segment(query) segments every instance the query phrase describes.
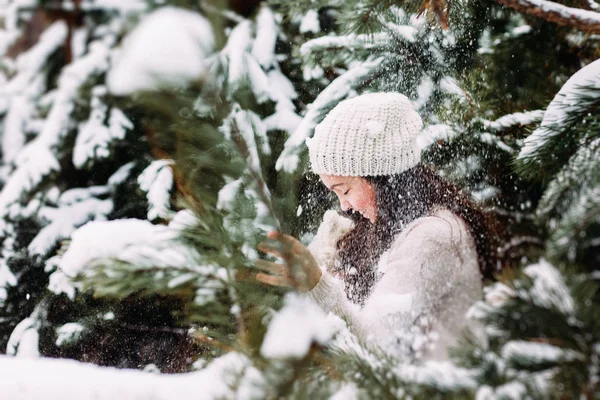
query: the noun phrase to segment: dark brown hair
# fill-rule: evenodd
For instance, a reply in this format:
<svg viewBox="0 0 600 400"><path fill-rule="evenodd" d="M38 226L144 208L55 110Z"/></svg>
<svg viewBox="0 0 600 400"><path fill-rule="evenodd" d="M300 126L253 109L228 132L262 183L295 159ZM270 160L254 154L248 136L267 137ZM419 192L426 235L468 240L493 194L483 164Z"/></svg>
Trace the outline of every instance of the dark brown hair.
<svg viewBox="0 0 600 400"><path fill-rule="evenodd" d="M340 257L340 270L335 272L343 277L346 287L346 292L350 300L358 304L363 304L376 280L376 266L382 253L390 247L394 238L407 225L417 218L428 215L434 206L440 206L451 211L465 221L474 240L478 256L479 267L483 278L492 279L494 274L498 269L497 244L499 240L499 232L497 224L474 203L467 194L426 166L420 164L400 174L374 177L365 177L375 188L378 217L376 223L372 224L369 220L354 212L341 212L356 222L355 228L339 240L337 245Z"/></svg>

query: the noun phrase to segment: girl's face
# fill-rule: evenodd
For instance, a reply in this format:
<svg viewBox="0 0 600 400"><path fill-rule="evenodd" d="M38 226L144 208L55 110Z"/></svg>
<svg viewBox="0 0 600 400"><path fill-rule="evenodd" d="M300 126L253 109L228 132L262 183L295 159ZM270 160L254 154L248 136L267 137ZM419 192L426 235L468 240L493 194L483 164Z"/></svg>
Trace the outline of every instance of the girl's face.
<svg viewBox="0 0 600 400"><path fill-rule="evenodd" d="M340 202L340 206L343 211L347 211L350 209L361 214L365 218L369 219L372 224L377 220L375 187L365 179L361 177L335 176L333 175L320 175L321 180L329 190L333 191L337 196Z"/></svg>

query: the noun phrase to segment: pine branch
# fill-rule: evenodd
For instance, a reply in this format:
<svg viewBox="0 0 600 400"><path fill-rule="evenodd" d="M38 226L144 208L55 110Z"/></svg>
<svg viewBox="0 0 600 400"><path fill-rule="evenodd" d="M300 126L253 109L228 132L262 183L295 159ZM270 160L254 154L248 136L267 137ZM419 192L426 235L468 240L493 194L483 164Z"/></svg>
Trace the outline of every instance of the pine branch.
<svg viewBox="0 0 600 400"><path fill-rule="evenodd" d="M589 33L600 33L600 13L592 11L569 7L551 1L543 0L495 0L501 4L510 7L520 12L536 16L559 25L564 26L573 27Z"/></svg>

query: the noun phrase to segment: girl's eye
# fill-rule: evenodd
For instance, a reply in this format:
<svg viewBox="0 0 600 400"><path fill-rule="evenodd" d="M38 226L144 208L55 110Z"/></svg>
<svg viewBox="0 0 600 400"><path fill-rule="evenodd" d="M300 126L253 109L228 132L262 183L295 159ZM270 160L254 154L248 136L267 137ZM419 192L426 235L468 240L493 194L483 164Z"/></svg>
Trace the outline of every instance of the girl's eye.
<svg viewBox="0 0 600 400"><path fill-rule="evenodd" d="M342 194L347 195L349 193L350 189L347 190L347 191Z"/></svg>

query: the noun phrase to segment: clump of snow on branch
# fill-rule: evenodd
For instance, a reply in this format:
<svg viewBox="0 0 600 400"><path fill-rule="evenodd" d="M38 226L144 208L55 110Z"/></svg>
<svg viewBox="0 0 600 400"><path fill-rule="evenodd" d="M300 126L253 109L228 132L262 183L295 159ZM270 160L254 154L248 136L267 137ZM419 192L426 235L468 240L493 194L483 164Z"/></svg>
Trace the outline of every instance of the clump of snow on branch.
<svg viewBox="0 0 600 400"><path fill-rule="evenodd" d="M137 91L158 89L170 87L179 87L204 78L208 70L207 59L214 51L215 41L211 24L203 15L193 12L169 6L162 7L146 16L138 26L124 39L122 47L115 55L113 60L114 64L107 77L107 84L110 92L116 95L128 95Z"/></svg>
<svg viewBox="0 0 600 400"><path fill-rule="evenodd" d="M448 141L457 134L452 127L446 124L434 124L428 126L422 130L420 134L417 136L416 141L417 146L421 151L426 149L430 147L434 144L439 141Z"/></svg>
<svg viewBox="0 0 600 400"><path fill-rule="evenodd" d="M28 249L31 255L45 256L59 240L68 238L77 228L90 220L103 220L113 209L113 203L112 199L99 199L95 196L109 193L109 187L92 187L84 189L75 189L64 192L60 198L57 207L43 207L38 214L39 219L51 222L40 231L28 246Z"/></svg>
<svg viewBox="0 0 600 400"><path fill-rule="evenodd" d="M85 328L82 324L73 322L72 323L68 323L61 326L56 329L57 336L56 343L57 346L61 347L77 341L80 337L84 334Z"/></svg>
<svg viewBox="0 0 600 400"><path fill-rule="evenodd" d="M332 314L326 315L313 303L309 299L295 295L288 295L282 309L276 313L270 323L260 350L262 357L277 359L301 359L305 357L313 343L325 345L332 337L346 325L342 320Z"/></svg>
<svg viewBox="0 0 600 400"><path fill-rule="evenodd" d="M300 33L304 34L309 33L320 33L320 25L318 13L316 10L310 8L302 18L299 28Z"/></svg>
<svg viewBox="0 0 600 400"><path fill-rule="evenodd" d="M583 110L597 102L600 85L600 60L596 60L583 68L570 77L550 103L544 114L540 127L524 140L524 145L519 154L518 159L526 162L536 159L539 152L544 150L549 145L551 140L578 121Z"/></svg>
<svg viewBox="0 0 600 400"><path fill-rule="evenodd" d="M77 168L81 168L92 161L104 159L109 157L111 153L111 142L124 139L127 130L133 129L133 123L124 115L122 111L116 108L112 108L109 115L108 106L102 102L101 97L107 94L107 90L105 86L98 86L93 89L92 95L90 116L88 120L79 126L78 133L73 151L73 163ZM108 118L108 127L104 122Z"/></svg>
<svg viewBox="0 0 600 400"><path fill-rule="evenodd" d="M138 184L141 190L147 193L148 207L148 212L147 216L148 220L152 221L158 218L169 220L174 214L170 207L171 191L173 187L173 172L170 166L174 164L173 160L155 160L143 171L138 178Z"/></svg>
<svg viewBox="0 0 600 400"><path fill-rule="evenodd" d="M522 365L534 366L538 365L542 365L550 363L567 362L578 360L580 361L584 359L583 355L573 350L565 349L546 343L531 342L519 340L507 342L502 348L501 353L502 357L508 361L516 362Z"/></svg>
<svg viewBox="0 0 600 400"><path fill-rule="evenodd" d="M154 225L147 221L132 219L123 219L112 221L98 221L90 222L80 228L72 234L70 244L59 263L60 270L68 276L73 277L86 272L86 267L92 265L93 261L105 259L119 260L140 267L161 267L194 265L197 260L197 254L178 240L179 231L163 225Z"/></svg>
<svg viewBox="0 0 600 400"><path fill-rule="evenodd" d="M559 270L547 261L542 259L536 264L530 265L524 268L524 273L533 279L534 285L530 291L531 299L538 306L551 309L555 308L566 316L570 316L574 314L575 310L575 303L565 282L561 275Z"/></svg>
<svg viewBox="0 0 600 400"><path fill-rule="evenodd" d="M39 342L39 336L35 317L29 317L20 322L15 328L12 333L7 344L6 354L21 357L32 358L36 358L40 356L38 348Z"/></svg>
<svg viewBox="0 0 600 400"><path fill-rule="evenodd" d="M484 128L494 131L503 131L515 127L519 127L526 126L540 122L544 115L544 111L540 110L518 113L514 113L503 116L493 121L484 120L483 122Z"/></svg>

